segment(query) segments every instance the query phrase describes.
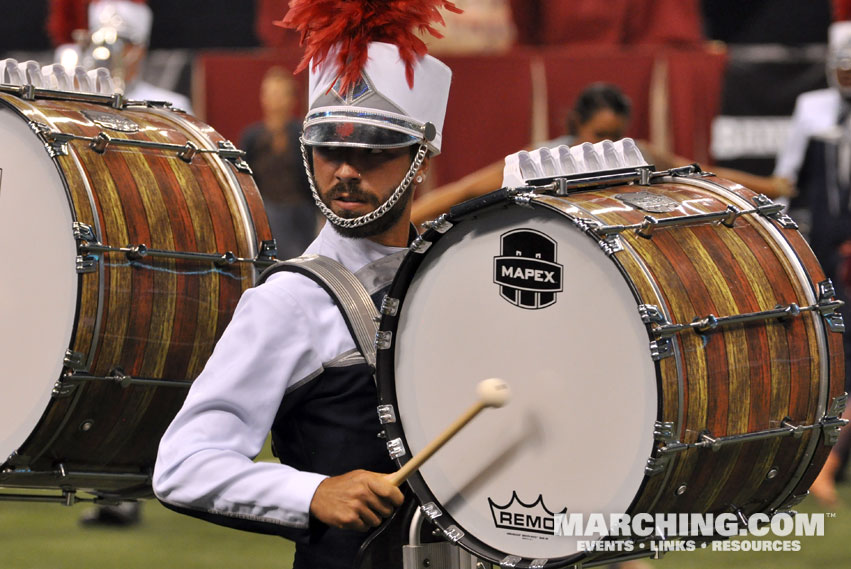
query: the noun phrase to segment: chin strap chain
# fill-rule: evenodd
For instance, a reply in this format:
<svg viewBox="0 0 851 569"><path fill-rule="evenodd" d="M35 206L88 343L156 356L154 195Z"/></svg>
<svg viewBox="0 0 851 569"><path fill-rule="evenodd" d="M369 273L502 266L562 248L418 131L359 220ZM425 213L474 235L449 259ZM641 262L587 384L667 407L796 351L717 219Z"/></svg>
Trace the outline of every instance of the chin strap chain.
<svg viewBox="0 0 851 569"><path fill-rule="evenodd" d="M336 226L344 228L355 228L371 223L384 215L398 202L410 185L423 162L428 152L427 144L421 143L407 173L392 195L380 206L373 211L362 216L354 218L344 218L337 215L322 201L316 188L313 170L307 156L307 148L302 138L300 142L302 156L314 202L326 218Z"/></svg>

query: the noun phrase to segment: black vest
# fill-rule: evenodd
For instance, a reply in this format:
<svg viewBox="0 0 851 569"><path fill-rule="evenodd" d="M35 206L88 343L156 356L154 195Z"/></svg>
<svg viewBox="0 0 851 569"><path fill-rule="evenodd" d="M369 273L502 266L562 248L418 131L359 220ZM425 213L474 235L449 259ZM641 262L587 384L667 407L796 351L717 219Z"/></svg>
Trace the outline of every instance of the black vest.
<svg viewBox="0 0 851 569"><path fill-rule="evenodd" d="M287 391L273 423L271 433L274 453L281 462L299 470L334 476L358 469L387 473L396 469L389 457L385 439L378 435L382 431L377 414L378 395L373 370L356 349L326 364L317 376L300 382ZM284 535L296 543L294 569L352 569L358 549L369 534L329 527L311 516L309 528L300 530L287 530ZM389 283L371 296L377 309ZM272 267L263 274L267 278L277 267Z"/></svg>

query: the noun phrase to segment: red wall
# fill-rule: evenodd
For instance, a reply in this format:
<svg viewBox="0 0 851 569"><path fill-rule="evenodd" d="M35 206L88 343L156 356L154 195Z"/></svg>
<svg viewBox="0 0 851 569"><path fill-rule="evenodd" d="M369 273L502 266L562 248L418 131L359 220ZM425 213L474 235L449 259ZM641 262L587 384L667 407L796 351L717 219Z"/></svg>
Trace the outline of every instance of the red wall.
<svg viewBox="0 0 851 569"><path fill-rule="evenodd" d="M589 82L606 81L619 85L633 102L633 117L628 136L646 139L650 136L649 108L652 79L659 69L667 69L667 98L670 115L672 150L682 156L707 164L711 120L718 113L722 80L726 57L722 54L696 48L672 48L601 46L578 46L563 48L528 48L497 56L440 56L454 71L444 133L443 154L434 163L437 184L448 183L532 143L533 99L532 68L542 69L546 86L548 135L552 138L563 133L564 119L576 96ZM194 102L200 117L237 145L243 128L261 117L258 96L260 80L268 67L278 64L293 69L301 57L300 49L235 52L208 52L200 55L196 64ZM296 76L306 94L306 72Z"/></svg>

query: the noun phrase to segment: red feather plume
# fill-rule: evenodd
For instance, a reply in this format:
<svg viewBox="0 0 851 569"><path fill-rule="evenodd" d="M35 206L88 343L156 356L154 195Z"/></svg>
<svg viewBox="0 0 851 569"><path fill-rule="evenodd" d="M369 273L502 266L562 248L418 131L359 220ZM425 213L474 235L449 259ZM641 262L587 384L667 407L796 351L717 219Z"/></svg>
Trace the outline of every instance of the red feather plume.
<svg viewBox="0 0 851 569"><path fill-rule="evenodd" d="M437 38L443 37L431 24L446 25L439 10L443 8L456 13L463 12L450 0L290 0L288 13L282 20L274 22L278 26L297 30L301 36L301 44L306 47L304 57L296 69L296 73L306 69L312 58L314 69L327 58L331 49L339 43L340 49L336 57L343 91L357 82L368 58L368 47L371 42L384 42L396 45L406 68L406 76L409 86L413 87L415 60L427 53L426 44L415 34L426 32Z"/></svg>

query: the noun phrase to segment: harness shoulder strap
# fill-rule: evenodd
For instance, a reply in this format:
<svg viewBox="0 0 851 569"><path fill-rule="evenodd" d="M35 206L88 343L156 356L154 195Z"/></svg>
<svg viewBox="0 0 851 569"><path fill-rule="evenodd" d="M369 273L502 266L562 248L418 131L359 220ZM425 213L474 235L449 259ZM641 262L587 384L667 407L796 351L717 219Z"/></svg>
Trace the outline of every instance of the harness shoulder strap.
<svg viewBox="0 0 851 569"><path fill-rule="evenodd" d="M379 315L367 290L351 271L335 260L319 255L308 255L279 262L263 271L258 280L258 285L264 282L273 274L280 271L296 272L309 278L321 286L335 302L359 350L369 365L374 369L376 361L375 348L375 336L377 331Z"/></svg>

